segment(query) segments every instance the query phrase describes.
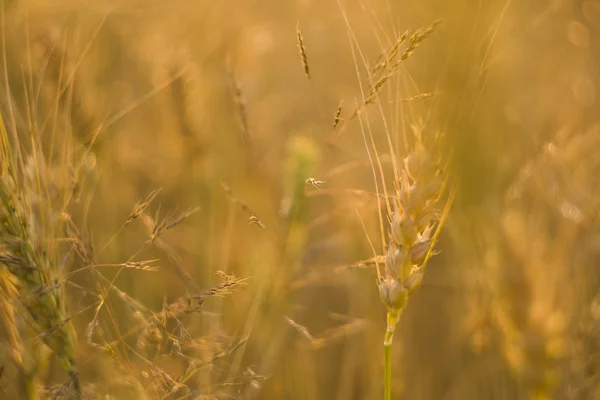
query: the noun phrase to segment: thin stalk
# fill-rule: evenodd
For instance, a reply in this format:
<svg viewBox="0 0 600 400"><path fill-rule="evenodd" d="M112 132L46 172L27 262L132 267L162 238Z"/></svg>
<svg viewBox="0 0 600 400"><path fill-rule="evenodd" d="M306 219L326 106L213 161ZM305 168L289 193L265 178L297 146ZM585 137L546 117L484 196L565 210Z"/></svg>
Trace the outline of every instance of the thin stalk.
<svg viewBox="0 0 600 400"><path fill-rule="evenodd" d="M385 373L384 378L384 400L391 400L391 373L392 369L391 354L394 332L401 315L403 309L399 309L395 310L389 310L387 314L387 326L384 341L384 367Z"/></svg>

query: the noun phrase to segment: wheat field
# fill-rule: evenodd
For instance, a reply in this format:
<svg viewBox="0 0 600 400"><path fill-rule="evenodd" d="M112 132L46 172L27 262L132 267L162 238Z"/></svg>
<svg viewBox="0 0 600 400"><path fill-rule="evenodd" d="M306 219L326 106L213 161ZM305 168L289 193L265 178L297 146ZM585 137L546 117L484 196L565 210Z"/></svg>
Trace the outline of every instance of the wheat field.
<svg viewBox="0 0 600 400"><path fill-rule="evenodd" d="M490 400L600 399L600 114L596 86L600 84L600 1L420 0L251 1L59 0L0 0L0 399L333 399Z"/></svg>

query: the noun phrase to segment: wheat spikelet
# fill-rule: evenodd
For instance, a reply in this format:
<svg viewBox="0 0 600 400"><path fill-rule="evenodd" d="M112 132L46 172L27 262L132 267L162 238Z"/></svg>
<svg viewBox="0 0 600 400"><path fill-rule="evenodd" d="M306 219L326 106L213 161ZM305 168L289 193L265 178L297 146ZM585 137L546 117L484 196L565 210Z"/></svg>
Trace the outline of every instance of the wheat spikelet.
<svg viewBox="0 0 600 400"><path fill-rule="evenodd" d="M447 178L433 152L426 148L419 130L415 129L416 142L414 147L404 159L404 167L397 182L397 197L392 203L393 213L390 218L390 238L386 255L383 274L379 278L379 288L382 301L390 311L398 314L405 306L409 295L419 288L428 259L433 253L433 246L447 215L447 206L442 218L438 220L439 212L439 202L445 189Z"/></svg>

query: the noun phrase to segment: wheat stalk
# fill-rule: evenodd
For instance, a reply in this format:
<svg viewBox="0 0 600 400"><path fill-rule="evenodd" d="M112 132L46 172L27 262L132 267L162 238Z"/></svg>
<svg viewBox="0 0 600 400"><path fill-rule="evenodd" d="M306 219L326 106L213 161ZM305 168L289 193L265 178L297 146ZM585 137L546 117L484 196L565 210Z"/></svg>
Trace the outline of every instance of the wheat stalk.
<svg viewBox="0 0 600 400"><path fill-rule="evenodd" d="M391 348L396 327L401 315L407 304L409 296L420 287L428 261L434 253L434 247L441 229L447 218L455 191L452 189L441 214L439 208L441 200L444 196L449 178L440 160L424 142L421 130L415 128L415 145L404 159L404 168L397 173L395 182L397 197L391 201L386 197L387 209L393 210L389 218L389 237L383 272L377 266L380 298L387 309L387 324L384 339L384 355L385 373L384 400L391 400Z"/></svg>

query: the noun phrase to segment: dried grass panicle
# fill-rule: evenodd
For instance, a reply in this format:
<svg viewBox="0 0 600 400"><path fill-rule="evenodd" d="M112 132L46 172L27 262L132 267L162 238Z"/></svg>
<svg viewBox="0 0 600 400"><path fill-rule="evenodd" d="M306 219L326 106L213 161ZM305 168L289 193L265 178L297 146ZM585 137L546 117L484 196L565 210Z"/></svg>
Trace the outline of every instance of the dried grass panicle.
<svg viewBox="0 0 600 400"><path fill-rule="evenodd" d="M436 21L430 26L426 28L420 29L413 33L413 34L408 41L408 45L398 61L396 61L396 65L400 63L410 57L416 48L426 39L433 33L441 21Z"/></svg>
<svg viewBox="0 0 600 400"><path fill-rule="evenodd" d="M250 278L237 278L233 275L228 275L221 271L216 272L224 281L214 287L204 291L197 295L190 296L188 300L202 300L208 296L221 296L228 295L234 293L236 289L245 287L247 285L246 281Z"/></svg>
<svg viewBox="0 0 600 400"><path fill-rule="evenodd" d="M220 183L221 187L232 201L240 206L244 212L245 212L249 215L248 219L250 225L254 224L265 230L266 226L263 222L257 215L248 205L246 202L237 197L230 187L223 182Z"/></svg>
<svg viewBox="0 0 600 400"><path fill-rule="evenodd" d="M417 101L430 98L435 96L437 94L434 92L428 92L424 93L420 93L411 97L405 98L400 101L405 102Z"/></svg>
<svg viewBox="0 0 600 400"><path fill-rule="evenodd" d="M1 119L0 122L0 242L4 244L0 250L0 266L4 270L3 281L12 280L19 293L11 298L27 310L27 322L31 323L33 332L58 356L70 376L75 392L80 395L80 388L75 361L75 332L66 312L64 288L54 282L62 282L59 258L58 239L64 229L64 217L61 209L53 207L52 201L49 197L54 188L46 180L46 165L37 153L25 160L22 155L17 155L15 140L9 138ZM44 290L53 286L52 290Z"/></svg>
<svg viewBox="0 0 600 400"><path fill-rule="evenodd" d="M343 99L338 106L334 114L334 115L333 129L335 129L338 125L341 120L341 116L343 103Z"/></svg>
<svg viewBox="0 0 600 400"><path fill-rule="evenodd" d="M303 37L298 24L296 31L297 41L298 48L302 64L303 70L308 79L311 79L311 75L307 57L306 49L304 43Z"/></svg>
<svg viewBox="0 0 600 400"><path fill-rule="evenodd" d="M227 57L227 71L229 78L231 95L234 103L238 110L238 120L245 144L252 145L250 134L250 130L248 118L248 111L242 87L236 75L231 59L232 58Z"/></svg>
<svg viewBox="0 0 600 400"><path fill-rule="evenodd" d="M158 238L159 238L168 230L173 228L195 213L201 208L195 207L187 210L174 217L172 212L167 213L166 217L161 220L160 217L160 208L157 209L154 220L154 224L152 230L149 241L154 242Z"/></svg>
<svg viewBox="0 0 600 400"><path fill-rule="evenodd" d="M140 216L151 204L162 189L162 188L153 190L143 201L136 203L133 209L126 220L125 225L128 225Z"/></svg>
<svg viewBox="0 0 600 400"><path fill-rule="evenodd" d="M425 145L420 130L415 129L415 146L404 159L404 167L397 178L397 197L393 204L393 213L390 218L390 238L387 251L384 270L379 282L380 295L383 302L389 310L400 310L404 308L409 295L419 287L428 258L433 254L434 234L441 226L437 217L439 212L438 205L443 194L447 177L441 168L439 159L434 152Z"/></svg>
<svg viewBox="0 0 600 400"><path fill-rule="evenodd" d="M368 94L361 105L351 114L349 121L358 115L363 107L376 102L376 97L384 86L397 72L400 65L413 54L417 47L432 34L440 23L439 21L426 28L417 29L409 38L409 29L402 33L396 41L388 51L381 54L377 59L373 67L369 68L371 73L370 78L371 83ZM398 58L402 45L406 45L404 50ZM430 96L422 96L425 98Z"/></svg>
<svg viewBox="0 0 600 400"><path fill-rule="evenodd" d="M406 29L400 36L389 51L381 53L373 65L371 69L373 74L375 74L385 67L389 65L396 57L399 50L404 43L408 37L410 30Z"/></svg>

